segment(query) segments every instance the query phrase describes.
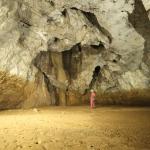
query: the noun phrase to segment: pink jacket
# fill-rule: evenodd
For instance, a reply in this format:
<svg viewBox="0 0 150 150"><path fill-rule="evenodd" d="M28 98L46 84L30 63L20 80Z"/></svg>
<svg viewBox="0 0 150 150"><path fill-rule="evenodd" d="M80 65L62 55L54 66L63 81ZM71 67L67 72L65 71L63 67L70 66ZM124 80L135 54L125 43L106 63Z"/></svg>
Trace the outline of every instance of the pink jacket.
<svg viewBox="0 0 150 150"><path fill-rule="evenodd" d="M93 101L95 100L96 94L95 92L92 92L90 96L90 100Z"/></svg>

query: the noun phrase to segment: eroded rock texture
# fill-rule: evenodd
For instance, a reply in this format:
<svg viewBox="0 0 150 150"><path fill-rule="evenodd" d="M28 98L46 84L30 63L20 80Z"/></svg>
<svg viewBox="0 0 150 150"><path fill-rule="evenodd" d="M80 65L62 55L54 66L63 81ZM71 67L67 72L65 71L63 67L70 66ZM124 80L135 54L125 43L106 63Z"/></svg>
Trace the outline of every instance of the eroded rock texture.
<svg viewBox="0 0 150 150"><path fill-rule="evenodd" d="M15 0L1 0L0 3L0 109L10 108L33 107L51 105L74 105L88 102L88 97L89 89L94 88L97 92L97 102L101 103L134 104L138 103L143 104L149 103L150 71L150 0L70 0Z"/></svg>

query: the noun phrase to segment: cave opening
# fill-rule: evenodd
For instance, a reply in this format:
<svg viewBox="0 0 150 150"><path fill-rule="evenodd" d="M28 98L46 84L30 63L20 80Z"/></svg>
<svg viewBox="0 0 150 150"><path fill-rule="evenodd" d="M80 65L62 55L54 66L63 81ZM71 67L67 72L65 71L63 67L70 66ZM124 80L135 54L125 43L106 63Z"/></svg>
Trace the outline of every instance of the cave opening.
<svg viewBox="0 0 150 150"><path fill-rule="evenodd" d="M115 59L113 59L113 63L117 63L117 60Z"/></svg>
<svg viewBox="0 0 150 150"><path fill-rule="evenodd" d="M62 14L65 18L67 15L67 10L65 8L62 12Z"/></svg>
<svg viewBox="0 0 150 150"><path fill-rule="evenodd" d="M100 72L100 68L101 70L100 66L96 66L94 71L93 74L93 78L99 77L98 76Z"/></svg>
<svg viewBox="0 0 150 150"><path fill-rule="evenodd" d="M97 80L100 73L101 67L100 66L96 66L93 72L93 74L91 82L89 86L90 88L94 88L93 87L95 84Z"/></svg>
<svg viewBox="0 0 150 150"><path fill-rule="evenodd" d="M92 79L89 85L89 88L85 89L84 95L86 95L89 90L93 88L96 82L97 81L100 74L101 68L100 66L96 66L93 72Z"/></svg>

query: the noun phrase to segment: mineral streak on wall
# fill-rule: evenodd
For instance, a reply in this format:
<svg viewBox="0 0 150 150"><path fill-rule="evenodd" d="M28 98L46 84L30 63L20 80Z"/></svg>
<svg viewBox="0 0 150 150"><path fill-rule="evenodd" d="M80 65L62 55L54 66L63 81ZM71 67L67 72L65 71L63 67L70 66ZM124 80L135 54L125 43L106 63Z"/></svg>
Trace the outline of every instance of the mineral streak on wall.
<svg viewBox="0 0 150 150"><path fill-rule="evenodd" d="M97 91L97 102L104 104L137 104L144 105L150 103L150 26L150 0L86 0L35 0L1 0L0 3L0 109L13 108L35 107L53 105L77 105L89 102L89 90L92 88Z"/></svg>

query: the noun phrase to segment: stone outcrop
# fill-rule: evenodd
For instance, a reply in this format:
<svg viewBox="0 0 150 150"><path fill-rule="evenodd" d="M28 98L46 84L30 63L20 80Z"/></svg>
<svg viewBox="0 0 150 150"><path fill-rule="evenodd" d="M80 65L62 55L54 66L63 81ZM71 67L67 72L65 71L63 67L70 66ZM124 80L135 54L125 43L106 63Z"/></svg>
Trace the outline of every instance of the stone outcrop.
<svg viewBox="0 0 150 150"><path fill-rule="evenodd" d="M53 105L75 105L89 102L89 89L94 88L97 92L97 102L109 104L146 104L150 103L150 97L149 93L150 83L150 0L72 0L13 0L1 0L0 3L0 88L0 109L12 108L33 107Z"/></svg>

